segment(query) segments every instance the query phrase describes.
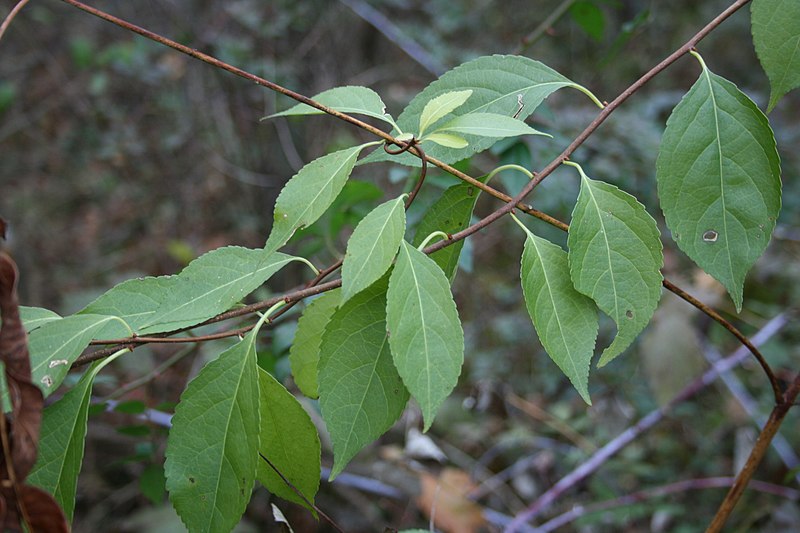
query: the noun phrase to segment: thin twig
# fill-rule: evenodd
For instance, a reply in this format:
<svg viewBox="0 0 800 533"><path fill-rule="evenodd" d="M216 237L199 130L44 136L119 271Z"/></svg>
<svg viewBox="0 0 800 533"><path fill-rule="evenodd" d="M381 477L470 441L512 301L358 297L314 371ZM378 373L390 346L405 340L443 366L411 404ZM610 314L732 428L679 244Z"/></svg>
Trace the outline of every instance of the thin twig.
<svg viewBox="0 0 800 533"><path fill-rule="evenodd" d="M721 375L721 379L732 395L759 428L765 426L768 419L767 415L761 413L757 402L734 373L726 373ZM789 442L781 434L777 434L772 441L772 445L776 453L781 459L788 470L793 471L800 465L800 460ZM721 355L713 345L707 345L704 350L704 357L712 365L721 359ZM800 471L793 476L800 483Z"/></svg>
<svg viewBox="0 0 800 533"><path fill-rule="evenodd" d="M410 193L405 203L404 207L407 212L410 207L417 196L425 180L427 172L427 160L424 152L421 147L415 145L415 149L419 152L422 164L420 174L414 187Z"/></svg>
<svg viewBox="0 0 800 533"><path fill-rule="evenodd" d="M363 1L357 0L340 0L340 2L350 8L353 12L375 28L388 39L395 44L412 59L435 76L439 76L447 69L442 63L415 41L409 37L388 18L379 11Z"/></svg>
<svg viewBox="0 0 800 533"><path fill-rule="evenodd" d="M508 528L506 532L514 532L545 510L562 495L598 470L605 462L662 420L672 408L692 397L716 380L719 375L730 370L747 358L749 353L746 347L741 346L730 356L714 365L702 375L694 380L678 393L673 399L663 406L649 413L632 426L628 428L601 448L594 454L553 485L522 512L518 514ZM752 339L754 344L762 344L784 327L788 320L786 314L781 314L769 321Z"/></svg>
<svg viewBox="0 0 800 533"><path fill-rule="evenodd" d="M535 404L513 393L509 393L506 397L507 401L513 406L519 409L535 420L539 420L559 433L572 442L585 453L589 454L598 450L596 446L564 421L546 411Z"/></svg>
<svg viewBox="0 0 800 533"><path fill-rule="evenodd" d="M306 496L274 465L264 454L259 451L259 455L263 461L265 461L268 465L298 497L302 499L306 504L331 524L332 527L341 533L345 533L337 523L312 502L306 498Z"/></svg>
<svg viewBox="0 0 800 533"><path fill-rule="evenodd" d="M516 56L522 54L532 46L551 28L555 22L559 20L575 2L575 0L562 0L562 2L551 12L546 19L529 34L521 39L519 47L513 52Z"/></svg>
<svg viewBox="0 0 800 533"><path fill-rule="evenodd" d="M1 39L12 21L23 7L30 1L28 0L20 0L9 13L0 25L0 39Z"/></svg>
<svg viewBox="0 0 800 533"><path fill-rule="evenodd" d="M684 492L688 490L700 490L716 488L726 488L732 486L734 482L734 477L716 477L714 478L689 479L658 487L641 490L618 498L588 505L577 505L568 511L556 517L536 528L537 533L548 533L566 525L586 515L624 506L632 505L667 495ZM752 481L751 488L758 491L783 497L792 500L800 500L800 491L786 487L761 481Z"/></svg>
<svg viewBox="0 0 800 533"><path fill-rule="evenodd" d="M197 351L199 344L195 344L184 348L178 351L150 372L126 384L122 387L116 390L101 400L103 402L119 398L157 378L165 371L184 358Z"/></svg>
<svg viewBox="0 0 800 533"><path fill-rule="evenodd" d="M786 390L780 403L774 407L767 422L761 432L743 468L737 476L735 481L719 508L716 515L707 529L707 533L717 533L721 531L737 504L749 482L763 458L784 419L800 394L800 373L798 373L790 387Z"/></svg>
<svg viewBox="0 0 800 533"><path fill-rule="evenodd" d="M751 341L734 326L711 308L695 298L682 289L665 279L663 282L663 286L695 307L720 324L732 334L745 346L750 350L768 377L774 396L776 405L780 402L783 394L777 378L761 352L755 347Z"/></svg>

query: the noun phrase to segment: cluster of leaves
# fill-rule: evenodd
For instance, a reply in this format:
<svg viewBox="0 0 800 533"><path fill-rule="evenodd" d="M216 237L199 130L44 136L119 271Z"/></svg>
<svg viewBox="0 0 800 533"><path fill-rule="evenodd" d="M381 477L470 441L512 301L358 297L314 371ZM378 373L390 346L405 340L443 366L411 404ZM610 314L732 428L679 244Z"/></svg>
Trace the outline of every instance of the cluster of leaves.
<svg viewBox="0 0 800 533"><path fill-rule="evenodd" d="M465 340L451 291L462 240L426 256L423 249L435 236L449 236L467 227L478 195L473 185L461 184L449 188L429 209L411 237L406 238L406 195L383 202L368 214L352 233L342 265L341 288L327 292L305 308L290 355L295 382L307 397L316 398L334 445L334 478L360 450L395 424L411 397L421 406L426 430L461 375ZM226 531L239 522L256 479L274 494L312 508L320 476L320 443L315 427L297 399L257 363L257 334L282 301L265 313L247 335L202 369L180 397L169 436L165 472L171 501L190 530ZM765 114L730 82L712 73L696 52L702 74L670 116L658 156L657 178L660 206L677 245L704 270L722 282L740 310L745 275L766 247L780 209L780 169L774 137ZM303 167L285 186L276 202L273 227L263 250L226 246L198 258L177 275L129 280L115 287L76 314L64 318L44 309L22 308L22 318L30 337L32 379L47 397L62 383L71 365L92 339L167 334L194 327L232 308L288 263L307 260L278 252L296 232L313 224L332 206L356 165L389 160L410 165L419 161L409 152L395 157L377 149L359 161L362 151L379 143L367 143L322 156ZM588 370L595 350L599 309L617 324L617 335L599 358L602 366L621 354L650 322L661 295L662 244L656 222L633 196L610 184L591 179L572 162L582 180L569 231L568 251L538 236L520 222L525 243L520 272L525 302L543 347L589 404ZM578 89L598 103L589 91L535 60L514 56L492 56L475 59L443 75L415 97L396 120L386 113L381 97L366 87L340 87L316 95L315 101L341 112L364 115L388 123L396 140L449 165L489 148L501 138L540 133L522 122L554 91L567 87ZM51 493L71 518L82 457L92 382L102 368L129 350L124 349L91 367L74 387L45 411L39 459L28 479ZM753 3L753 33L757 51L773 84L770 110L782 95L799 84L797 60L773 41L799 42L797 6L762 0ZM277 115L285 116L320 113L303 103Z"/></svg>

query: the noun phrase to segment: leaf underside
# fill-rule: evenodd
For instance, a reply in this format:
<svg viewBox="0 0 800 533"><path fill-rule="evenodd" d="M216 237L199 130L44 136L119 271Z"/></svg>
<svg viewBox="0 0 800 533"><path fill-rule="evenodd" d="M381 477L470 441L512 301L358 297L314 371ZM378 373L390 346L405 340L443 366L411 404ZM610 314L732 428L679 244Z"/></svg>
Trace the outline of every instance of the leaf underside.
<svg viewBox="0 0 800 533"><path fill-rule="evenodd" d="M342 268L342 302L346 302L349 298L373 284L388 271L396 255L405 231L405 223L404 196L382 203L364 217L355 229L348 242Z"/></svg>
<svg viewBox="0 0 800 533"><path fill-rule="evenodd" d="M567 253L560 247L527 231L527 236L521 262L521 280L526 306L540 340L548 354L570 380L585 401L591 405L588 389L589 370L598 330L597 308L592 300L575 290L570 277Z"/></svg>
<svg viewBox="0 0 800 533"><path fill-rule="evenodd" d="M387 296L387 321L391 351L395 365L407 389L419 404L423 413L425 431L429 428L440 405L455 387L463 365L464 347L463 330L450 289L449 281L442 269L430 258L403 240L396 264L391 274Z"/></svg>
<svg viewBox="0 0 800 533"><path fill-rule="evenodd" d="M303 394L310 398L318 398L318 366L322 337L333 314L336 310L341 300L341 289L335 289L324 294L317 298L305 308L299 320L293 343L290 348L289 359L295 382Z"/></svg>
<svg viewBox="0 0 800 533"><path fill-rule="evenodd" d="M331 479L337 476L357 452L388 430L400 417L408 400L408 393L393 363L387 335L386 318L386 298L387 282L385 277L347 301L333 314L322 338L318 371L320 408L333 443L334 457Z"/></svg>
<svg viewBox="0 0 800 533"><path fill-rule="evenodd" d="M570 275L577 290L593 299L601 310L613 319L617 326L617 333L611 345L603 351L598 366L605 365L625 350L648 324L660 299L662 278L660 270L663 265L662 247L655 221L634 197L607 183L590 179L581 171L582 182L579 197L573 212L568 235Z"/></svg>
<svg viewBox="0 0 800 533"><path fill-rule="evenodd" d="M259 450L274 466L309 502L313 503L320 481L320 440L312 420L294 396L290 393L272 376L258 367L260 398L260 441ZM315 512L304 499L297 495L266 461L259 457L257 472L257 478L272 494L304 506Z"/></svg>

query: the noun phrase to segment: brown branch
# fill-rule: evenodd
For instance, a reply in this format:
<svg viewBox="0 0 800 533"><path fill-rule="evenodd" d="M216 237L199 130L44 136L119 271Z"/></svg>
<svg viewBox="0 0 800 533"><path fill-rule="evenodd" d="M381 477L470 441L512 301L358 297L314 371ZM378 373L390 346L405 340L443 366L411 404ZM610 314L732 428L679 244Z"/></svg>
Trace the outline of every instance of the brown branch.
<svg viewBox="0 0 800 533"><path fill-rule="evenodd" d="M780 404L782 400L782 391L778 380L773 371L762 354L745 335L713 309L698 300L679 287L675 285L668 280L664 279L662 285L666 288L698 309L717 322L737 338L743 345L747 347L754 356L768 377L774 396L776 405Z"/></svg>
<svg viewBox="0 0 800 533"><path fill-rule="evenodd" d="M566 149L530 181L516 197L511 197L436 159L426 155L418 147L396 139L385 132L353 117L323 105L314 100L184 45L75 0L61 0L88 13L216 67L251 81L359 127L411 153L493 196L506 202L506 204L477 223L426 248L425 253L437 251L481 230L516 208L565 231L569 228L566 224L521 202L527 195L565 160L599 127L614 110L651 79L689 51L710 32L736 11L747 4L750 0L738 0L708 24L681 47L640 78L603 109L600 113L576 138ZM201 325L245 315L269 307L279 300L272 299L218 315ZM780 393L780 386L771 369L759 352L750 343L748 347L764 369L778 399ZM715 313L709 315L742 340L744 335L734 333L735 328ZM678 295L708 315L707 306L696 306L696 301L683 291ZM335 288L331 286L294 299L290 304L299 299ZM678 287L667 281L664 286L673 292ZM339 267L334 265L325 275L334 271ZM288 311L285 307L279 314ZM173 334L181 330L165 334Z"/></svg>
<svg viewBox="0 0 800 533"><path fill-rule="evenodd" d="M800 394L800 373L798 373L793 382L782 397L782 401L774 407L767 422L759 435L755 444L743 468L737 476L735 481L719 508L716 515L707 529L707 533L717 533L721 531L738 502L750 480L761 462L784 419Z"/></svg>
<svg viewBox="0 0 800 533"><path fill-rule="evenodd" d="M9 13L0 25L0 39L1 39L12 21L21 10L30 0L20 0Z"/></svg>

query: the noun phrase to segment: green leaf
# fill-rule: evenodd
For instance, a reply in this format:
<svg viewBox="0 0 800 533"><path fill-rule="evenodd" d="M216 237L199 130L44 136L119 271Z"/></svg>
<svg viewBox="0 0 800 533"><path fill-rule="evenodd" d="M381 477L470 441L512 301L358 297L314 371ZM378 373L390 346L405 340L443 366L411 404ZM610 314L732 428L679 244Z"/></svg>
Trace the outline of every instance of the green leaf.
<svg viewBox="0 0 800 533"><path fill-rule="evenodd" d="M417 226L413 242L414 246L419 246L427 236L436 231L442 231L449 234L454 234L464 229L468 226L478 197L481 191L476 187L467 183L459 183L448 188L441 196L427 211ZM462 240L433 253L429 257L437 263L452 282L457 271L459 257L465 241Z"/></svg>
<svg viewBox="0 0 800 533"><path fill-rule="evenodd" d="M752 101L728 81L710 72L704 65L701 76L671 114L660 145L656 174L659 198L667 223L678 246L699 266L722 283L731 295L737 309L741 310L744 279L747 272L766 248L780 210L781 198L780 163L773 134L767 119Z"/></svg>
<svg viewBox="0 0 800 533"><path fill-rule="evenodd" d="M146 466L139 477L139 487L142 494L154 505L160 505L163 501L166 492L165 483L165 479L163 465L159 464L151 464Z"/></svg>
<svg viewBox="0 0 800 533"><path fill-rule="evenodd" d="M28 333L48 322L62 318L60 315L50 310L43 308L20 306L19 308L20 316L27 333ZM2 322L0 319L0 325Z"/></svg>
<svg viewBox="0 0 800 533"><path fill-rule="evenodd" d="M169 331L198 324L218 314L227 310L261 285L275 273L289 263L299 259L277 252L267 255L263 249L251 249L235 246L229 246L214 250L197 258L188 265L169 286L158 308L148 318L138 333L149 334Z"/></svg>
<svg viewBox="0 0 800 533"><path fill-rule="evenodd" d="M468 141L462 137L455 135L444 133L433 133L425 136L421 141L428 141L433 142L441 146L451 148L460 149L468 146Z"/></svg>
<svg viewBox="0 0 800 533"><path fill-rule="evenodd" d="M381 98L376 92L366 87L358 86L343 86L324 91L312 97L312 99L328 107L344 113L366 115L394 125L394 122L386 112L386 107ZM298 104L284 111L270 115L266 118L301 115L324 114L324 112L305 104Z"/></svg>
<svg viewBox="0 0 800 533"><path fill-rule="evenodd" d="M273 226L265 247L268 254L274 252L285 244L296 230L307 227L318 219L334 201L346 182L362 149L375 143L369 143L341 150L321 157L307 164L287 182L276 201Z"/></svg>
<svg viewBox="0 0 800 533"><path fill-rule="evenodd" d="M68 519L72 519L75 503L77 480L83 459L90 398L93 381L100 370L124 352L122 351L90 366L75 386L56 402L44 409L39 444L37 461L28 477L28 482L43 489L52 494L64 511Z"/></svg>
<svg viewBox="0 0 800 533"><path fill-rule="evenodd" d="M602 40L605 27L605 17L602 10L592 2L588 1L577 1L570 8L570 14L575 22L591 37L598 42Z"/></svg>
<svg viewBox="0 0 800 533"><path fill-rule="evenodd" d="M464 90L462 91L454 91L439 95L427 102L420 115L419 120L418 135L423 136L428 127L437 121L463 105L472 94L473 90Z"/></svg>
<svg viewBox="0 0 800 533"><path fill-rule="evenodd" d="M294 340L290 348L289 359L295 382L303 394L310 398L318 398L318 364L320 357L320 347L323 335L330 320L339 305L341 298L341 292L338 288L324 294L312 301L310 305L304 310L298 322Z"/></svg>
<svg viewBox="0 0 800 533"><path fill-rule="evenodd" d="M796 0L754 0L751 7L753 41L757 55L770 81L771 89L768 112L772 110L783 95L800 85L800 3Z"/></svg>
<svg viewBox="0 0 800 533"><path fill-rule="evenodd" d="M585 402L591 405L588 389L588 374L598 329L598 319L596 307L592 300L575 290L569 274L568 255L562 248L533 234L525 228L527 236L522 257L520 274L526 306L538 336L547 353L570 380Z"/></svg>
<svg viewBox="0 0 800 533"><path fill-rule="evenodd" d="M252 331L242 340L205 366L186 388L175 410L167 443L165 473L170 500L189 531L229 531L239 522L251 496L258 462L259 430L259 395L255 343L255 336Z"/></svg>
<svg viewBox="0 0 800 533"><path fill-rule="evenodd" d="M604 351L597 366L605 365L627 348L650 321L660 299L662 278L660 270L663 264L662 248L656 223L641 204L632 196L609 184L589 179L578 166L582 179L579 197L573 212L568 237L570 273L576 289L594 300L602 311L613 319L618 329L614 341Z"/></svg>
<svg viewBox="0 0 800 533"><path fill-rule="evenodd" d="M320 462L321 449L319 436L312 420L300 404L273 376L259 368L260 408L260 443L259 450L292 485L309 501L313 503L315 495L319 487L321 467ZM257 471L257 478L272 494L304 506L315 512L260 456Z"/></svg>
<svg viewBox="0 0 800 533"><path fill-rule="evenodd" d="M431 258L404 241L401 246L396 265L391 274L387 296L387 321L391 351L395 365L407 388L420 405L424 418L424 430L428 429L432 423L438 408L456 385L463 364L464 346L463 332L447 276Z"/></svg>
<svg viewBox="0 0 800 533"><path fill-rule="evenodd" d="M320 348L319 377L320 409L333 442L334 458L331 479L335 478L358 451L378 438L398 420L408 400L408 394L393 363L387 337L386 318L386 277L344 303L333 315L323 336Z"/></svg>
<svg viewBox="0 0 800 533"><path fill-rule="evenodd" d="M521 121L508 116L495 113L472 113L457 117L437 128L435 132L453 132L465 135L474 135L483 137L502 138L530 134L551 136L542 132L537 131Z"/></svg>
<svg viewBox="0 0 800 533"><path fill-rule="evenodd" d="M125 321L133 331L139 333L142 327L147 324L165 299L167 294L177 281L177 276L163 276L132 279L123 282L112 288L81 310L78 314L93 314L119 317ZM109 338L127 337L130 333L123 326L114 320L102 333ZM173 305L178 305L177 300Z"/></svg>
<svg viewBox="0 0 800 533"><path fill-rule="evenodd" d="M380 205L372 211L358 224L348 242L342 269L342 299L343 303L362 290L370 286L385 274L392 264L405 232L405 214L404 205L405 195Z"/></svg>
<svg viewBox="0 0 800 533"><path fill-rule="evenodd" d="M49 396L61 383L67 374L72 364L95 336L111 321L117 319L113 317L97 315L74 315L57 320L49 321L31 332L29 336L29 347L32 371L32 382L40 387L45 397Z"/></svg>
<svg viewBox="0 0 800 533"><path fill-rule="evenodd" d="M496 55L481 57L463 64L444 74L417 95L398 118L398 124L403 131L414 131L419 123L423 109L429 101L446 93L468 89L473 91L468 101L458 109L458 116L473 113L495 113L512 117L519 111L518 119L523 120L533 113L536 109L550 94L563 87L572 87L588 93L584 88L541 63L525 57ZM441 146L431 146L425 153L449 164L465 159L492 146L497 138L471 136L467 139L469 146L461 148L452 148ZM390 160L412 166L419 165L418 157L408 154L390 156L380 151L376 151L362 162ZM519 110L520 100L524 106Z"/></svg>

